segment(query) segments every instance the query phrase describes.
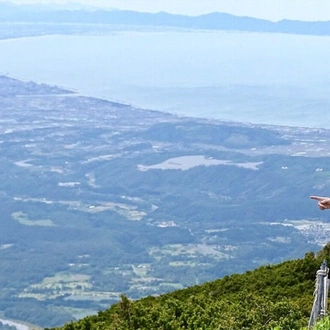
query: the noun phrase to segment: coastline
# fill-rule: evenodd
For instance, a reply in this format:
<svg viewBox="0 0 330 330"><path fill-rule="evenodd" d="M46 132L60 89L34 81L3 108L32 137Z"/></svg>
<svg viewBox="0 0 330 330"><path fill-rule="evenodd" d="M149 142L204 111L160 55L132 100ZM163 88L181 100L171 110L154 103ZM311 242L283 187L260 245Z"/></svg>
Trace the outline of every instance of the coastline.
<svg viewBox="0 0 330 330"><path fill-rule="evenodd" d="M224 34L220 36L209 33L205 36L198 33L194 36L189 35L190 44L196 39L196 46L188 49L182 45L186 38L179 33L170 36L166 34L161 38L162 48L152 55L149 50L150 44L159 42L159 38L148 33L142 34L138 37L126 31L115 36L44 35L31 38L27 37L8 43L0 41L0 50L3 60L0 69L3 73L24 81L32 81L62 87L72 90L79 94L133 106L137 108L148 109L188 117L211 118L223 121L248 122L272 125L302 127L325 127L324 114L330 103L326 88L329 75L323 69L323 63L318 60L325 50L322 43L314 40L310 43L314 50L311 59L301 55L298 59L300 63L310 63L313 59L317 68L308 70L302 76L288 65L282 68L282 64L294 60L293 55L281 58L271 56L273 49L282 49L291 40L276 37L270 48L261 47L269 39L249 35L248 41L236 33L230 38ZM237 45L242 42L248 43L250 49L260 49L261 54L248 52L242 57L231 59L231 44ZM255 70L245 64L250 60L255 63L257 54L265 64L271 64L275 69L264 71L258 65ZM130 39L130 49L135 49L141 61L123 49L123 44ZM221 61L215 54L218 50L215 46L221 37L222 52L226 55ZM306 43L299 39L297 43L299 54L305 54ZM59 53L49 51L46 55L41 49L50 49L54 44L58 45ZM28 66L18 56L25 52L28 59L33 59ZM89 48L85 48L86 43L101 51L96 54ZM172 47L178 48L178 57L170 55ZM81 57L77 56L77 49L84 49ZM153 69L150 75L145 75L151 64ZM125 59L120 60L119 54L125 54ZM209 58L206 66L204 58ZM172 71L173 67L181 70ZM203 52L208 49L207 55Z"/></svg>

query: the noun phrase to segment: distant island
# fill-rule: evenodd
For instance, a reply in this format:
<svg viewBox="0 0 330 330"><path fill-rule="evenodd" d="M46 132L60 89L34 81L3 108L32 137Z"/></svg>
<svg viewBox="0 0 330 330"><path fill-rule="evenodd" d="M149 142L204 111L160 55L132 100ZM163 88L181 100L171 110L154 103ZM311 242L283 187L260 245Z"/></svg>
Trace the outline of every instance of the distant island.
<svg viewBox="0 0 330 330"><path fill-rule="evenodd" d="M249 17L242 17L229 14L216 12L198 16L173 15L165 12L153 13L146 13L122 10L90 10L76 9L70 10L48 9L51 7L45 6L29 5L21 6L6 2L0 3L0 23L52 23L63 24L67 23L84 24L100 24L131 25L148 27L153 26L180 28L215 30L277 33L316 35L325 36L330 35L330 21L317 21L313 22L290 20L282 20L277 22Z"/></svg>

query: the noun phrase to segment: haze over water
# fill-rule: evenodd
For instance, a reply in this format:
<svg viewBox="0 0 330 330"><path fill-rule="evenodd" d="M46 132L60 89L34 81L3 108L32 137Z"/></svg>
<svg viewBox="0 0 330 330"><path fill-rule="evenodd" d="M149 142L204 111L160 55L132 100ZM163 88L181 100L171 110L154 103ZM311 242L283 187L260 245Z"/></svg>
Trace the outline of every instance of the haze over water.
<svg viewBox="0 0 330 330"><path fill-rule="evenodd" d="M0 41L0 73L20 79L46 83L72 89L84 95L94 96L131 104L138 107L169 112L187 116L214 118L222 120L282 125L330 128L330 89L330 38L326 37L279 34L223 32L215 31L186 31L180 30L134 31L130 30L103 36L64 36L60 35L6 40Z"/></svg>

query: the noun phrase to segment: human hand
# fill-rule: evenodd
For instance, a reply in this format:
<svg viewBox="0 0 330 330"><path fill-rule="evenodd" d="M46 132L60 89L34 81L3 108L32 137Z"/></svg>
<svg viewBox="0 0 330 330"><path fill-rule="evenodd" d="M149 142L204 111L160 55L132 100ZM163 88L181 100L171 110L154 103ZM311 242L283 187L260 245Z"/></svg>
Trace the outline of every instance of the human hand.
<svg viewBox="0 0 330 330"><path fill-rule="evenodd" d="M329 209L330 207L330 198L328 197L314 196L310 196L311 199L319 201L318 202L318 206L320 210L322 210Z"/></svg>

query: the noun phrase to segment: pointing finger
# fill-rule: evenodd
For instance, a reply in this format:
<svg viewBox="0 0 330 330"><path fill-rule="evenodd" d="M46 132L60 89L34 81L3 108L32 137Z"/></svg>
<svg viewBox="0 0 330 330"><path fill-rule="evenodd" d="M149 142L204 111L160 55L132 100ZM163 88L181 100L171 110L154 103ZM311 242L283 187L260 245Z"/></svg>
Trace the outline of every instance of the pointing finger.
<svg viewBox="0 0 330 330"><path fill-rule="evenodd" d="M311 199L319 201L323 200L327 197L315 196L310 196Z"/></svg>

